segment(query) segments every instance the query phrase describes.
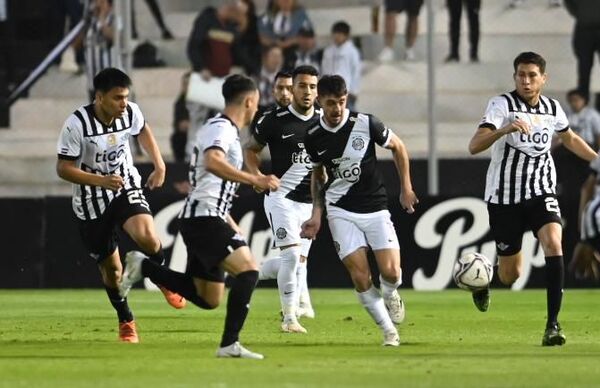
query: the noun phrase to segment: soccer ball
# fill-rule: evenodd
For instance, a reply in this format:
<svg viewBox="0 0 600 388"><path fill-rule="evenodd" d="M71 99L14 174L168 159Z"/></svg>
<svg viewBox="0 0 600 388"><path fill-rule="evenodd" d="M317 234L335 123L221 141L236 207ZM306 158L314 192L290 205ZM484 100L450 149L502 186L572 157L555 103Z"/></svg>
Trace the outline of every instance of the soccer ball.
<svg viewBox="0 0 600 388"><path fill-rule="evenodd" d="M493 272L493 268L488 258L480 253L471 252L464 255L457 260L454 266L453 273L453 278L457 286L462 289L470 291L475 291L487 288L492 280Z"/></svg>

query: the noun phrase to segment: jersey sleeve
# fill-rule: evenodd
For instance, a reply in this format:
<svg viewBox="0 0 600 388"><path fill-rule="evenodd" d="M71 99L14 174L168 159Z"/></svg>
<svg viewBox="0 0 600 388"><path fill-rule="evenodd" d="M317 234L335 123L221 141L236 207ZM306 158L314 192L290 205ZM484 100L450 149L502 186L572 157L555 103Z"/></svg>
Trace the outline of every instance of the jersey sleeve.
<svg viewBox="0 0 600 388"><path fill-rule="evenodd" d="M141 132L145 126L146 122L142 112L138 105L134 103L130 102L128 108L132 109L131 110L131 118L132 122L131 133L134 136L138 136Z"/></svg>
<svg viewBox="0 0 600 388"><path fill-rule="evenodd" d="M313 140L312 136L311 136L307 134L304 140L304 144L306 152L309 156L313 167L317 167L321 165L322 163L321 159L316 150L314 141Z"/></svg>
<svg viewBox="0 0 600 388"><path fill-rule="evenodd" d="M556 103L556 113L554 125L554 131L557 132L563 132L569 129L569 122L567 117L559 102L555 100L554 101L555 105Z"/></svg>
<svg viewBox="0 0 600 388"><path fill-rule="evenodd" d="M496 96L489 101L484 115L482 119L479 124L479 127L483 127L488 128L495 130L502 127L506 118L508 114L508 108L506 100L501 96Z"/></svg>
<svg viewBox="0 0 600 388"><path fill-rule="evenodd" d="M369 130L372 138L378 145L382 147L386 147L390 141L392 135L392 131L388 128L376 117L372 115L368 115L369 121Z"/></svg>
<svg viewBox="0 0 600 388"><path fill-rule="evenodd" d="M75 119L73 114L65 122L61 130L57 144L57 153L59 159L74 160L80 157L82 145L82 131L79 120Z"/></svg>
<svg viewBox="0 0 600 388"><path fill-rule="evenodd" d="M591 161L589 165L590 169L590 172L596 175L600 174L600 157L598 157Z"/></svg>
<svg viewBox="0 0 600 388"><path fill-rule="evenodd" d="M267 144L271 138L272 130L272 120L270 119L272 111L267 111L259 118L255 126L254 126L252 135L257 142L263 145Z"/></svg>
<svg viewBox="0 0 600 388"><path fill-rule="evenodd" d="M213 125L209 125L206 129L206 131L198 131L198 139L202 145L201 147L202 153L210 149L219 149L226 153L228 152L230 147L236 140L238 138L236 129L227 125L223 125L222 123L214 123Z"/></svg>

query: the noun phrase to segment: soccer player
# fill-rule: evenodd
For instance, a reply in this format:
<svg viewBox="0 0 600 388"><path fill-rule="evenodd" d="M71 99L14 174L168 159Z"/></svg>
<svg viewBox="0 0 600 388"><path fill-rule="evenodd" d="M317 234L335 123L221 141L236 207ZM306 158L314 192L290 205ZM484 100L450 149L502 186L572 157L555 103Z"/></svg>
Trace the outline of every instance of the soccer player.
<svg viewBox="0 0 600 388"><path fill-rule="evenodd" d="M235 193L240 183L252 185L262 190L277 190L280 181L273 175L258 176L242 171L243 157L240 141L240 129L248 125L257 110L259 93L253 80L242 75L232 75L227 77L222 87L225 104L224 112L208 120L198 132L190 165L190 182L193 189L188 196L180 213L180 230L188 252L188 261L185 273L179 273L157 265L138 252L128 253L121 289L125 295L133 284L145 276L182 295L202 309L214 309L220 304L224 290L224 270L233 278L228 297L224 331L216 357L234 357L262 359L263 355L246 350L239 342L239 334L248 315L250 299L258 279L257 266L237 224L233 220L229 213Z"/></svg>
<svg viewBox="0 0 600 388"><path fill-rule="evenodd" d="M530 228L536 236L545 254L547 291L547 320L542 342L543 346L563 345L567 340L558 321L562 298L564 279L564 268L562 246L562 228L559 204L556 195L556 171L550 151L551 141L554 132L558 135L567 149L583 159L590 161L597 158L597 154L578 136L571 130L565 114L558 101L540 94L547 80L546 61L538 53L522 52L513 61L515 90L492 98L489 102L485 114L469 144L470 154L476 154L492 147L492 155L486 178L485 199L488 203L489 223L496 244L498 260L497 276L504 285L512 285L521 274L523 261L521 247L523 233ZM489 289L473 293L474 303L481 312L488 309L490 297Z"/></svg>
<svg viewBox="0 0 600 388"><path fill-rule="evenodd" d="M137 104L128 101L131 80L126 74L115 68L108 68L99 72L94 78L95 99L93 103L81 107L68 117L63 126L57 146L57 173L61 178L73 183L73 210L78 219L81 237L91 257L96 260L110 301L117 313L119 321L119 337L121 341L139 343L134 319L126 298L119 295L118 284L121 278L122 268L117 243L116 228L122 228L152 260L158 266L164 261L160 242L154 228L152 214L143 192L141 178L133 163L129 143L130 136L136 136L154 164L154 170L147 179L146 187L152 190L163 185L165 174L165 165L151 130ZM180 308L185 305L185 300L162 287L160 287L168 301L173 307Z"/></svg>
<svg viewBox="0 0 600 388"><path fill-rule="evenodd" d="M412 188L408 153L402 141L378 119L372 115L349 111L346 107L347 91L344 79L338 75L322 76L318 83L318 101L323 111L319 123L309 130L305 139L305 145L313 165L311 184L313 203L312 215L302 226L302 236L314 239L320 228L322 214L326 206L328 221L336 251L351 276L360 302L384 333L384 346L399 346L400 340L395 324L401 323L405 317L404 304L397 291L402 282L401 274L399 242L387 206L387 196L377 164L375 144L391 150L402 187L400 203L407 212L413 213L418 200ZM373 250L380 273L381 293L373 286L367 256L368 245Z"/></svg>
<svg viewBox="0 0 600 388"><path fill-rule="evenodd" d="M277 177L281 179L281 187L275 192L267 192L264 199L264 208L273 233L273 246L280 249L280 264L277 273L277 280L283 314L282 331L292 333L306 333L306 329L297 320L300 295L298 278L303 277L306 284L306 261L312 240L300 238L301 224L310 216L311 208L310 178L311 163L304 145L304 140L307 130L318 123L320 113L314 107L317 91L318 71L312 66L304 65L294 69L292 77L292 99L291 104L268 113L259 120L252 136L245 145L246 157L246 165L249 171L259 176L262 175L259 169L260 162L259 155L263 148L267 145L270 151L273 171ZM314 318L314 311L305 291L305 296L302 301L302 313Z"/></svg>

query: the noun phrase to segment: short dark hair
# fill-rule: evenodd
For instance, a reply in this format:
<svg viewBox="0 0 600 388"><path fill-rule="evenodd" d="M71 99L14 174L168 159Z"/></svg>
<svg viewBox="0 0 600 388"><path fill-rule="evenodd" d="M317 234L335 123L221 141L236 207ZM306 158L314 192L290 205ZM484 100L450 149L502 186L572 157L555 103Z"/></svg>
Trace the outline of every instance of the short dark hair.
<svg viewBox="0 0 600 388"><path fill-rule="evenodd" d="M309 27L302 27L298 32L298 36L302 37L306 37L311 38L315 37L315 33L313 29Z"/></svg>
<svg viewBox="0 0 600 388"><path fill-rule="evenodd" d="M580 89L572 89L567 92L567 98L569 98L573 96L578 96L584 99L586 105L588 104L589 100L589 94L584 91Z"/></svg>
<svg viewBox="0 0 600 388"><path fill-rule="evenodd" d="M317 91L319 96L323 96L332 95L336 97L340 97L347 94L347 90L346 83L343 77L336 75L324 75L318 82L317 87Z"/></svg>
<svg viewBox="0 0 600 388"><path fill-rule="evenodd" d="M333 24L331 32L334 33L341 33L345 35L349 36L351 30L350 26L347 22L343 21L339 21Z"/></svg>
<svg viewBox="0 0 600 388"><path fill-rule="evenodd" d="M256 91L257 89L256 83L250 78L246 76L238 74L234 74L229 76L228 76L222 86L222 94L225 100L226 105L239 102L241 96L248 93Z"/></svg>
<svg viewBox="0 0 600 388"><path fill-rule="evenodd" d="M106 68L97 73L93 80L94 91L99 91L105 93L116 87L129 88L132 83L130 78L127 74L120 70L116 68Z"/></svg>
<svg viewBox="0 0 600 388"><path fill-rule="evenodd" d="M318 77L319 73L317 69L313 66L309 65L302 65L295 68L294 69L292 73L292 79L295 80L298 75L308 75Z"/></svg>
<svg viewBox="0 0 600 388"><path fill-rule="evenodd" d="M513 65L515 73L516 73L519 64L533 64L538 66L541 73L543 74L545 73L546 63L545 59L540 55L534 52L521 52L514 60Z"/></svg>
<svg viewBox="0 0 600 388"><path fill-rule="evenodd" d="M283 78L292 78L292 74L288 71L284 71L286 70L282 71L278 71L275 76L274 78L274 82L278 80L276 79Z"/></svg>

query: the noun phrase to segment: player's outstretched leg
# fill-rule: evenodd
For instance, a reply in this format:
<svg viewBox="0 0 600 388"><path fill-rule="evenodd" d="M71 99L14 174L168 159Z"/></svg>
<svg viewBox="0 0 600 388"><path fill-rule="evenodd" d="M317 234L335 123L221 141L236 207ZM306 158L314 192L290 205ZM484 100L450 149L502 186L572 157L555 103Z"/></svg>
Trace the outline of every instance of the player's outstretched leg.
<svg viewBox="0 0 600 388"><path fill-rule="evenodd" d="M386 280L380 275L380 282L382 294L384 301L385 306L393 323L395 324L399 324L403 322L405 318L405 312L404 303L397 290L397 289L401 284L401 274L397 281L393 283Z"/></svg>
<svg viewBox="0 0 600 388"><path fill-rule="evenodd" d="M301 246L290 246L281 250L281 263L277 278L278 286L283 313L283 320L281 324L281 331L289 333L307 333L306 329L298 322L296 314L297 294L297 269L300 258Z"/></svg>
<svg viewBox="0 0 600 388"><path fill-rule="evenodd" d="M566 338L558 321L558 315L561 307L564 283L564 266L563 255L558 256L548 256L545 258L546 266L547 300L547 319L546 328L543 337L542 346L560 346L566 344Z"/></svg>
<svg viewBox="0 0 600 388"><path fill-rule="evenodd" d="M162 285L157 283L158 288L159 288L168 304L177 309L181 309L185 307L186 303L186 299L182 296L177 293L173 292L167 288ZM162 245L158 251L158 252L152 255L148 255L148 259L153 262L159 265L163 265L165 261L162 250Z"/></svg>

